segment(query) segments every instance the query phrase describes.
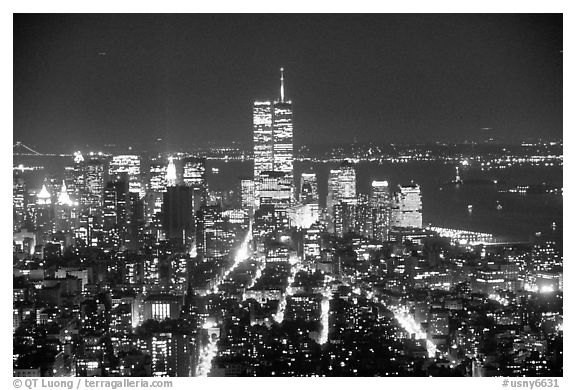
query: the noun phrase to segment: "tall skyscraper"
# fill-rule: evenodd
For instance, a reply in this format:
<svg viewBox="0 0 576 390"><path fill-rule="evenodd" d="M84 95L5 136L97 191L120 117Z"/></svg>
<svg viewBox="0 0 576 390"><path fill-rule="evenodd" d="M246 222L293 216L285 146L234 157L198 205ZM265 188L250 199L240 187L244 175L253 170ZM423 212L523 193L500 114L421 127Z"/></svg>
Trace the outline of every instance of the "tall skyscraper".
<svg viewBox="0 0 576 390"><path fill-rule="evenodd" d="M91 159L84 162L84 188L82 200L82 205L91 209L93 213L102 207L103 198L104 176L104 165L102 161L95 159Z"/></svg>
<svg viewBox="0 0 576 390"><path fill-rule="evenodd" d="M141 170L141 164L140 157L136 155L118 155L113 157L110 163L109 172L111 176L123 172L128 173L129 181L129 191L133 193L138 193L141 198L144 196L144 189L142 185Z"/></svg>
<svg viewBox="0 0 576 390"><path fill-rule="evenodd" d="M48 191L45 184L43 184L42 188L37 195L36 200L36 218L35 216L37 235L37 242L44 243L48 240L53 232L54 226L54 210L51 198L51 194Z"/></svg>
<svg viewBox="0 0 576 390"><path fill-rule="evenodd" d="M206 159L199 157L188 157L183 160L183 183L192 189L193 193L193 199L194 211L198 211L202 205L206 205L208 196L206 176Z"/></svg>
<svg viewBox="0 0 576 390"><path fill-rule="evenodd" d="M345 161L340 166L340 170L339 187L339 200L345 203L352 204L356 203L356 174L354 166L352 163Z"/></svg>
<svg viewBox="0 0 576 390"><path fill-rule="evenodd" d="M172 157L169 157L169 161L166 174L167 186L167 187L171 187L176 185L177 183L177 178L176 169L174 161Z"/></svg>
<svg viewBox="0 0 576 390"><path fill-rule="evenodd" d="M74 209L75 204L70 197L64 180L62 184L57 202L55 205L56 231L66 232L70 231L73 227L73 223Z"/></svg>
<svg viewBox="0 0 576 390"><path fill-rule="evenodd" d="M271 171L273 168L273 142L272 119L272 105L270 101L256 101L253 106L254 158L254 180L257 181L262 171Z"/></svg>
<svg viewBox="0 0 576 390"><path fill-rule="evenodd" d="M168 180L167 176L168 166L163 158L155 158L150 163L149 173L150 171L148 190L146 196L146 204L147 206L146 211L148 220L153 221L156 215L161 212L162 208L163 194L167 190L168 184Z"/></svg>
<svg viewBox="0 0 576 390"><path fill-rule="evenodd" d="M15 231L20 229L24 223L27 217L26 210L27 196L27 192L24 180L19 171L15 170L13 176L13 228Z"/></svg>
<svg viewBox="0 0 576 390"><path fill-rule="evenodd" d="M185 186L173 186L168 188L163 198L163 226L165 230L167 239L180 243L187 243L191 242L194 225L193 197L192 188Z"/></svg>
<svg viewBox="0 0 576 390"><path fill-rule="evenodd" d="M255 185L254 180L250 179L241 179L241 208L247 213L251 215L253 212L255 205Z"/></svg>
<svg viewBox="0 0 576 390"><path fill-rule="evenodd" d="M281 80L280 99L272 103L269 101L256 101L253 106L254 154L254 178L256 185L256 194L260 191L259 184L259 178L262 172L270 171L281 172L289 183L292 189L291 200L294 198L293 184L294 177L293 170L293 120L292 101L285 100L284 91L284 83L283 68L281 68Z"/></svg>
<svg viewBox="0 0 576 390"><path fill-rule="evenodd" d="M397 190L394 195L393 204L391 212L391 225L394 227L411 227L422 228L422 203L420 189L419 185L415 184L408 185L399 185Z"/></svg>
<svg viewBox="0 0 576 390"><path fill-rule="evenodd" d="M341 218L349 218L347 217L354 214L349 207L339 206L342 203L348 206L357 204L356 189L356 175L354 165L346 161L340 165L338 169L334 169L330 170L328 180L327 210L328 216L328 225L329 231L336 232L336 218L339 225L353 225L353 222L345 221ZM338 228L342 231L342 228Z"/></svg>
<svg viewBox="0 0 576 390"><path fill-rule="evenodd" d="M104 191L103 223L104 237L105 244L109 247L113 248L117 248L124 244L128 231L128 225L130 218L130 204L128 176L124 173L116 176L108 182Z"/></svg>
<svg viewBox="0 0 576 390"><path fill-rule="evenodd" d="M188 157L183 160L183 181L185 185L192 187L196 189L206 189L206 159L199 157Z"/></svg>
<svg viewBox="0 0 576 390"><path fill-rule="evenodd" d="M196 242L198 253L205 259L221 258L227 254L230 248L226 232L226 224L223 218L222 209L219 205L213 205L211 206L202 206L197 213L196 224Z"/></svg>
<svg viewBox="0 0 576 390"><path fill-rule="evenodd" d="M153 159L150 164L150 178L149 189L153 192L160 193L166 191L167 185L167 166L164 159Z"/></svg>
<svg viewBox="0 0 576 390"><path fill-rule="evenodd" d="M265 171L260 174L259 191L259 204L273 204L277 210L286 210L290 205L292 193L292 188L290 179L283 172L271 171Z"/></svg>
<svg viewBox="0 0 576 390"><path fill-rule="evenodd" d="M292 102L284 99L284 79L283 68L281 68L281 87L280 100L274 102L273 107L273 170L284 173L287 179L293 184L293 115Z"/></svg>
<svg viewBox="0 0 576 390"><path fill-rule="evenodd" d="M385 242L388 238L388 230L390 226L390 217L391 199L388 181L374 180L371 186L371 194L370 201L373 213L372 228L372 238Z"/></svg>

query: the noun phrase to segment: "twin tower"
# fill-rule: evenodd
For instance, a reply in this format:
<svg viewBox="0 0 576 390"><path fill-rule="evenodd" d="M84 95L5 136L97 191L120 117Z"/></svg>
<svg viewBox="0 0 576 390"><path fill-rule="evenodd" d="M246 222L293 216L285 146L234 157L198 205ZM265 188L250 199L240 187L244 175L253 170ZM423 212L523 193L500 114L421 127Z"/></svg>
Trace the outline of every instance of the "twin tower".
<svg viewBox="0 0 576 390"><path fill-rule="evenodd" d="M284 69L280 68L281 75L280 80L280 99L275 101L255 101L253 107L253 129L254 151L254 180L257 199L262 197L261 191L263 181L269 180L273 177L290 186L290 201L293 197L293 180L294 176L293 169L293 109L291 101L285 100L284 87ZM286 199L269 199L272 204Z"/></svg>

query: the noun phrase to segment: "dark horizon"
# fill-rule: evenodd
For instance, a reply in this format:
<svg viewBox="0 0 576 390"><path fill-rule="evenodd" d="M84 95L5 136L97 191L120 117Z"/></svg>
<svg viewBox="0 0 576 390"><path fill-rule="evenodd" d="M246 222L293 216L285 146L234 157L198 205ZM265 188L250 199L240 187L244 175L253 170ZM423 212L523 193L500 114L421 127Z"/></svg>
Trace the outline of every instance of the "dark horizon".
<svg viewBox="0 0 576 390"><path fill-rule="evenodd" d="M156 138L166 139L169 148L205 147L210 143L251 145L252 133L252 101L262 99L277 99L279 94L279 67L285 67L286 97L294 102L294 145L354 142L363 143L460 142L483 139L483 128L493 128L494 137L507 143L539 138L562 139L562 14L529 15L185 15L21 15L14 15L14 141L41 146L43 151L67 149L80 144L103 145L109 143L128 145L135 140L151 146Z"/></svg>

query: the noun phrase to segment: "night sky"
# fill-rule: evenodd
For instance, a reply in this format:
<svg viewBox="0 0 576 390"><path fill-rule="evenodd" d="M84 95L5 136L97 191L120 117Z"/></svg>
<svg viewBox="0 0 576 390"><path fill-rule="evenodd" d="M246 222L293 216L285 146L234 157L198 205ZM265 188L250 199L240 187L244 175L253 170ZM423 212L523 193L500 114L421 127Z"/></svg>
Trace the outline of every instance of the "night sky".
<svg viewBox="0 0 576 390"><path fill-rule="evenodd" d="M166 139L171 146L180 149L216 143L224 146L236 140L250 146L252 137L252 101L259 99L273 99L279 96L279 67L285 66L286 96L294 102L294 145L345 142L373 142L458 141L483 138L486 128L494 128L495 137L512 142L531 137L562 138L562 15L186 15L14 15L14 138L43 151L63 151L79 145L152 143L158 137Z"/></svg>

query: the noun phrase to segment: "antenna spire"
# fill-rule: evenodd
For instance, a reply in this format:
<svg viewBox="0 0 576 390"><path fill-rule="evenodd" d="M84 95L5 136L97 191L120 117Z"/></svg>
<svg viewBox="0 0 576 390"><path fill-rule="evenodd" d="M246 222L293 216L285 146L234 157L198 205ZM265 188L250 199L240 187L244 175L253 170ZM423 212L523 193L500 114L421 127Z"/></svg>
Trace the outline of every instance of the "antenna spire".
<svg viewBox="0 0 576 390"><path fill-rule="evenodd" d="M282 66L280 69L281 75L281 79L280 77L281 82L280 97L280 101L283 102L284 102L284 77L283 72L284 74L284 69Z"/></svg>

